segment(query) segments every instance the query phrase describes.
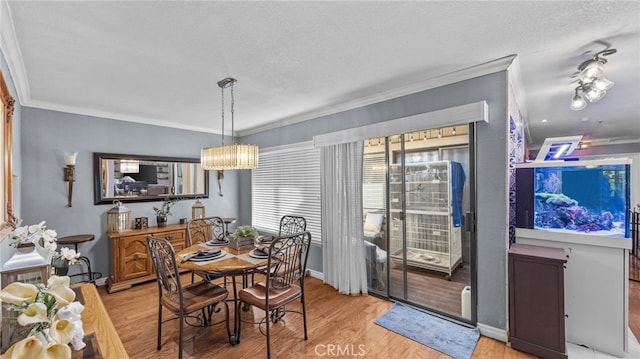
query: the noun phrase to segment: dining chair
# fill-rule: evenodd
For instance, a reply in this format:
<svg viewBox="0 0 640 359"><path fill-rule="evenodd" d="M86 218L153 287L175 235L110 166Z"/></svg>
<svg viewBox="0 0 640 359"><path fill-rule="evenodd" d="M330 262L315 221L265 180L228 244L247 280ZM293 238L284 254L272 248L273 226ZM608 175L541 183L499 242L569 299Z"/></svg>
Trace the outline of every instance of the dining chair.
<svg viewBox="0 0 640 359"><path fill-rule="evenodd" d="M183 351L184 324L195 326L207 326L221 323L222 321L213 323L212 318L214 313L220 312L219 304L226 306L225 319L228 338L232 337L229 326L229 308L226 302L228 295L228 290L205 279L198 282L183 286L181 283L179 270L176 261L175 252L169 241L148 235L147 242L158 284L158 317L157 350L161 350L162 323L179 318L179 358L181 359ZM169 310L175 317L163 320L163 308ZM195 319L191 323L186 319Z"/></svg>
<svg viewBox="0 0 640 359"><path fill-rule="evenodd" d="M306 231L306 218L299 216L285 215L280 218L279 232L277 236L282 236L299 233ZM255 274L260 273L266 275L268 267L258 267L252 274L252 284L256 283L255 282Z"/></svg>
<svg viewBox="0 0 640 359"><path fill-rule="evenodd" d="M188 246L198 243L204 243L212 240L223 241L225 240L225 224L223 218L215 216L193 219L187 223L187 228ZM192 271L192 283L194 280L194 275L211 280L218 278L224 278L225 284L226 287L226 276L214 272L200 271Z"/></svg>
<svg viewBox="0 0 640 359"><path fill-rule="evenodd" d="M267 344L267 358L271 358L270 347L270 321L277 323L285 312L295 312L303 315L304 340L307 340L307 325L304 288L304 280L311 238L311 234L306 230L305 232L276 237L269 246L267 262L267 268L272 268L271 275L266 276L265 280L243 289L238 292L239 303L236 307L236 318L240 318L243 305L254 306L264 311L264 317L257 324L265 323ZM297 300L300 299L302 311L285 310L285 306ZM243 320L239 320L237 342L240 343L241 324Z"/></svg>
<svg viewBox="0 0 640 359"><path fill-rule="evenodd" d="M306 219L300 216L286 215L281 218L280 222L279 231L279 236L294 234L306 231Z"/></svg>

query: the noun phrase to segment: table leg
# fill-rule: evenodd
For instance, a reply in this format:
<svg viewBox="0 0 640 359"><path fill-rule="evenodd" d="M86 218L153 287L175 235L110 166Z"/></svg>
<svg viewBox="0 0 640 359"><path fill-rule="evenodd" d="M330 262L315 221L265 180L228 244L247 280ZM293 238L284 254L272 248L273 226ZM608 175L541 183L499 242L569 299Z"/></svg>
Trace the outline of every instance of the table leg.
<svg viewBox="0 0 640 359"><path fill-rule="evenodd" d="M233 331L230 338L230 344L232 345L239 344L239 330L240 312L238 309L238 302L236 282L236 274L232 274L232 280L234 312Z"/></svg>

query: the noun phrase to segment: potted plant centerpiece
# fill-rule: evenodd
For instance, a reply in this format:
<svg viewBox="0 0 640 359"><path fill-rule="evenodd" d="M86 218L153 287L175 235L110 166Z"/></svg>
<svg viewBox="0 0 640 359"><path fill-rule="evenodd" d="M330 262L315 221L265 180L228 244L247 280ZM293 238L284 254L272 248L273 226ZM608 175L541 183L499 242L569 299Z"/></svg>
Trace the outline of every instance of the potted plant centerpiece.
<svg viewBox="0 0 640 359"><path fill-rule="evenodd" d="M167 218L171 214L170 210L173 205L181 199L179 198L171 199L166 197L161 207L153 207L153 209L156 214L157 226L160 227L165 227L167 224Z"/></svg>
<svg viewBox="0 0 640 359"><path fill-rule="evenodd" d="M259 233L256 229L249 225L242 225L237 227L235 231L230 235L231 239L229 242L229 246L237 250L253 247L255 239L259 237Z"/></svg>

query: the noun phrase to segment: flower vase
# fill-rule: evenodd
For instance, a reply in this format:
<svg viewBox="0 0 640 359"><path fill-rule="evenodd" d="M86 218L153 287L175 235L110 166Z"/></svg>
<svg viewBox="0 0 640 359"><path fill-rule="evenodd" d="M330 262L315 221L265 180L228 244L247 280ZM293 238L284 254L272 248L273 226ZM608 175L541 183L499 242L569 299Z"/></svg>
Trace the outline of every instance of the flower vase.
<svg viewBox="0 0 640 359"><path fill-rule="evenodd" d="M54 271L55 275L60 276L65 276L68 274L69 268L69 262L66 258L62 257L58 257L53 259L51 265Z"/></svg>
<svg viewBox="0 0 640 359"><path fill-rule="evenodd" d="M157 222L157 226L160 227L166 227L167 225L167 216L157 216L156 218Z"/></svg>

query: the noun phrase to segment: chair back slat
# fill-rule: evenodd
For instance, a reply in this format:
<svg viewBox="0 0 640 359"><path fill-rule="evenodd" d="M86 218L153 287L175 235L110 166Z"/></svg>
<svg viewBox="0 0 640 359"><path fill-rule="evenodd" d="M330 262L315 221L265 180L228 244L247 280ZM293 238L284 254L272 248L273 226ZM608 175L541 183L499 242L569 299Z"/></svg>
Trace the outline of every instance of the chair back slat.
<svg viewBox="0 0 640 359"><path fill-rule="evenodd" d="M309 248L312 235L307 231L284 236L276 237L272 242L269 248L269 255L267 268L273 268L272 274L268 276L268 287L274 289L285 289L289 287L294 283L298 281L302 283L306 269Z"/></svg>
<svg viewBox="0 0 640 359"><path fill-rule="evenodd" d="M285 236L298 233L304 232L306 229L306 220L304 217L288 215L286 215L281 218L280 223L279 232L279 236Z"/></svg>
<svg viewBox="0 0 640 359"><path fill-rule="evenodd" d="M166 295L173 296L182 303L182 294L180 290L181 286L179 273L175 257L175 252L170 242L164 239L158 238L148 235L147 240L148 249L152 258L153 268L156 274L158 285L161 295Z"/></svg>
<svg viewBox="0 0 640 359"><path fill-rule="evenodd" d="M187 226L189 245L192 245L198 243L202 243L210 241L214 239L220 241L224 240L224 223L223 218L216 216L194 219L189 222Z"/></svg>

